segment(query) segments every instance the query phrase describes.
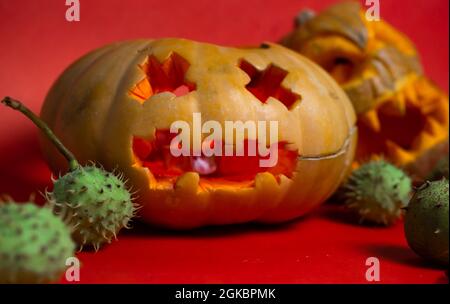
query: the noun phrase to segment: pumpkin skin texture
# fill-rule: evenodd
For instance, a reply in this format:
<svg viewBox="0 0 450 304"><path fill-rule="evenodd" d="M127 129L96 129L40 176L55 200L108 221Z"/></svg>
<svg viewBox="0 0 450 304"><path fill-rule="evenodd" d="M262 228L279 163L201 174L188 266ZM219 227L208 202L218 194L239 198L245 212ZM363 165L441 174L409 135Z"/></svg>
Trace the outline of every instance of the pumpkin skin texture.
<svg viewBox="0 0 450 304"><path fill-rule="evenodd" d="M408 38L384 21L368 21L357 2L344 2L331 7L316 15L310 11L301 12L297 19L296 29L282 40L282 44L306 56L326 69L341 86L350 98L358 116L358 129L359 137L355 164L382 157L397 165L402 166L417 179L421 179L428 175L432 167L443 154L448 153L448 137L449 115L448 96L423 75L421 64L416 49Z"/></svg>
<svg viewBox="0 0 450 304"><path fill-rule="evenodd" d="M82 164L91 160L101 163L107 170L117 168L124 173L137 193L137 203L141 204L140 218L150 223L172 229L185 229L208 225L239 223L253 221L268 223L282 222L301 216L324 201L333 193L347 173L353 159L356 145L355 113L346 95L333 79L318 66L295 52L275 44L265 44L259 48L231 48L179 39L129 41L112 44L89 53L70 66L53 85L42 108L41 116ZM224 126L224 121L278 121L278 142L285 142L291 156L295 152L291 173L257 172L248 177L208 176L192 170L185 170L173 175L167 170L158 171L155 164L142 158L134 145L137 138L154 145L175 120L183 120L192 125L192 112L201 112L202 121L215 120ZM267 71L272 67L275 74L286 71L280 85L297 96L295 102L290 102L288 107L276 98L270 97L263 102L245 87L252 81L248 73ZM42 138L43 153L54 172L66 170L64 161L46 139ZM175 93L180 83L184 85L184 94ZM237 170L247 171L243 163ZM253 72L243 66L254 66ZM280 153L279 162L283 159Z"/></svg>

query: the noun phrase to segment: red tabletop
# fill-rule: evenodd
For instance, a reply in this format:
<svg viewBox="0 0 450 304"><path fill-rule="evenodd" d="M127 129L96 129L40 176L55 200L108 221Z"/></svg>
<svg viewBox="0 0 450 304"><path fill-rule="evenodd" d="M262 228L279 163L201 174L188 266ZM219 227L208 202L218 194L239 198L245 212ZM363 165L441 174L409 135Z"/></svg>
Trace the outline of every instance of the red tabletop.
<svg viewBox="0 0 450 304"><path fill-rule="evenodd" d="M389 228L363 227L352 223L338 206L327 204L303 219L279 226L244 225L209 228L180 233L160 231L141 224L135 224L135 229L120 234L119 240L97 253L87 252L78 255L82 262L81 283L339 283L365 283L366 261L367 257L377 257L380 262L381 283L448 283L443 271L426 264L409 249L404 238L402 223ZM268 0L264 1L221 0L216 1L202 0L191 1L159 0L81 0L81 21L69 23L65 19L65 0L0 0L0 97L9 95L22 100L35 111L39 110L47 90L62 70L75 59L91 49L113 41L134 38L181 37L228 45L253 45L265 40L274 42L290 30L293 16L302 8L320 9L335 1ZM427 74L448 92L448 0L421 0L415 1L381 0L381 16L408 34L419 49ZM50 173L40 154L36 129L21 116L5 108L0 108L0 194L8 193L18 200L27 199L30 193L41 191L50 186Z"/></svg>

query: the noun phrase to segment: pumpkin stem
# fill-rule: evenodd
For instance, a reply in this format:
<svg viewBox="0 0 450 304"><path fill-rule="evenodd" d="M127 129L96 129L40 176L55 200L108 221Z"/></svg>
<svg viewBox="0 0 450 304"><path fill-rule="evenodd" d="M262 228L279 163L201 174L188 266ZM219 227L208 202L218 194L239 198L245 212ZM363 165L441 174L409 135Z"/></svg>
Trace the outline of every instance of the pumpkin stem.
<svg viewBox="0 0 450 304"><path fill-rule="evenodd" d="M29 109L19 101L13 99L9 97L6 97L0 102L7 106L22 113L32 121L47 137L55 146L58 150L67 160L69 164L69 170L72 171L79 168L79 164L75 157L62 143L56 136L44 121L42 120Z"/></svg>

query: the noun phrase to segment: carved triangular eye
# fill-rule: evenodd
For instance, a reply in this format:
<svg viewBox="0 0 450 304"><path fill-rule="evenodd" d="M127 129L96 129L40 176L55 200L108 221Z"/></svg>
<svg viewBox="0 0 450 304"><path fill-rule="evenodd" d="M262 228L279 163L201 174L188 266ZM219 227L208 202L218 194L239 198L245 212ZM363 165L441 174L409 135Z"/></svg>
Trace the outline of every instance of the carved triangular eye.
<svg viewBox="0 0 450 304"><path fill-rule="evenodd" d="M269 97L273 97L280 101L289 109L296 101L301 99L301 96L288 89L284 88L281 84L285 77L287 76L288 72L281 68L272 64L271 64L264 70L260 71L250 63L242 59L239 66L250 78L250 82L246 86L246 88L263 103L266 103Z"/></svg>
<svg viewBox="0 0 450 304"><path fill-rule="evenodd" d="M163 92L171 92L178 96L183 96L196 88L195 84L185 80L185 75L190 65L189 62L177 53L171 53L169 57L161 63L155 56L150 55L145 63L140 66L146 77L139 82L129 91L131 95L140 101L143 102L153 95Z"/></svg>

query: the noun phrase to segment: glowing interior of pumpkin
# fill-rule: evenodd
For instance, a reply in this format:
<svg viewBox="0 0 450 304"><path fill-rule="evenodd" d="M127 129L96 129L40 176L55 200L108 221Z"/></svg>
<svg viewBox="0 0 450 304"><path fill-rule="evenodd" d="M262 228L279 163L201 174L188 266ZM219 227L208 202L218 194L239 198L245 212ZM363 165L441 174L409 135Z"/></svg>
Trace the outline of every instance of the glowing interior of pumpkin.
<svg viewBox="0 0 450 304"><path fill-rule="evenodd" d="M175 135L166 130L157 130L155 135L155 140L151 141L135 137L133 140L133 151L142 166L148 168L156 178L171 178L180 176L184 173L193 171L199 173L203 178L207 178L213 180L220 179L224 179L236 181L253 180L256 174L260 172L270 172L276 176L282 174L288 177L292 177L297 158L297 151L288 150L286 142L275 143L278 149L278 161L275 167L260 167L259 160L264 157L257 156L213 156L209 157L203 156L186 156L174 157L170 151L170 142ZM244 147L246 151L250 141L245 140ZM214 141L209 144L214 145Z"/></svg>
<svg viewBox="0 0 450 304"><path fill-rule="evenodd" d="M357 159L366 159L374 155L386 155L397 164L404 164L414 160L422 151L429 149L447 137L448 119L448 105L444 95L424 78L419 78L412 81L401 90L395 93L374 109L361 115L358 121L358 127L360 134L357 155Z"/></svg>
<svg viewBox="0 0 450 304"><path fill-rule="evenodd" d="M176 53L172 53L163 63L159 62L155 56L148 56L147 61L138 67L145 73L145 77L139 82L128 92L139 101L143 103L151 96L162 92L171 92L178 96L184 95L196 89L195 84L185 81L185 74L190 65L185 59Z"/></svg>
<svg viewBox="0 0 450 304"><path fill-rule="evenodd" d="M296 101L301 100L301 96L282 86L281 83L288 73L288 72L274 65L269 65L265 70L261 71L257 70L252 64L244 60L242 60L239 66L250 78L250 82L246 86L247 89L262 102L266 104L268 97L273 97L280 101L289 109Z"/></svg>
<svg viewBox="0 0 450 304"><path fill-rule="evenodd" d="M204 181L213 182L252 182L257 174L261 172L270 172L278 179L281 174L291 178L295 169L298 156L298 150L288 149L288 143L281 141L273 144L278 152L278 160L276 165L272 167L260 167L260 160L267 157L244 155L246 156L224 156L224 142L220 143L223 151L222 156L184 156L174 157L170 151L170 142L177 134L170 133L168 129L156 131L153 141L133 136L132 148L136 164L139 166L148 168L154 177L159 180L174 180L179 176L187 172L198 172ZM172 92L177 96L181 96L195 90L196 85L185 80L185 75L190 63L176 53L172 53L162 64L153 56L149 56L146 62L138 67L145 73L145 78L138 82L129 92L132 97L142 103L146 102L152 95L164 92ZM264 104L270 96L277 99L289 108L297 101L301 99L299 95L285 88L280 84L289 72L271 64L264 71L259 71L247 61L241 60L238 66L251 78L246 88ZM247 147L251 144L259 145L257 141L252 142L244 139L244 151L248 151ZM211 141L210 145L218 144Z"/></svg>

